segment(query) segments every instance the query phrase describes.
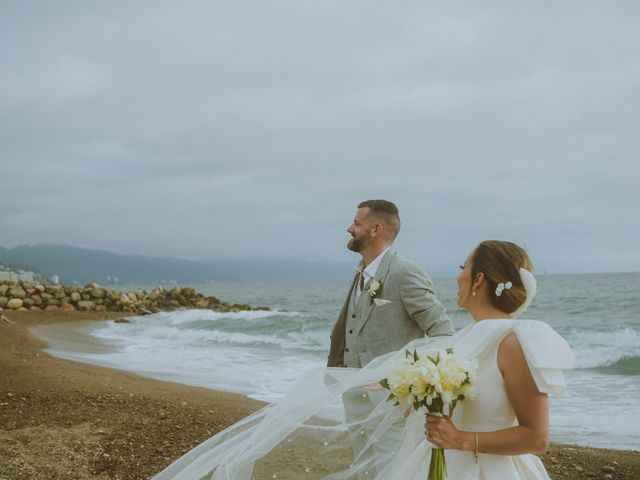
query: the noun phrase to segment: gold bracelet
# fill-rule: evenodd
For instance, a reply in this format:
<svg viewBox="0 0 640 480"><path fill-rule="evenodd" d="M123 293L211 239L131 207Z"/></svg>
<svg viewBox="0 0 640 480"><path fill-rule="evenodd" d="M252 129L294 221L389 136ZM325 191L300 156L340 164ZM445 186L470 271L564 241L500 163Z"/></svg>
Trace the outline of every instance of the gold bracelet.
<svg viewBox="0 0 640 480"><path fill-rule="evenodd" d="M474 457L474 461L477 465L478 461L478 446L479 442L478 437L478 432L475 432L475 442Z"/></svg>

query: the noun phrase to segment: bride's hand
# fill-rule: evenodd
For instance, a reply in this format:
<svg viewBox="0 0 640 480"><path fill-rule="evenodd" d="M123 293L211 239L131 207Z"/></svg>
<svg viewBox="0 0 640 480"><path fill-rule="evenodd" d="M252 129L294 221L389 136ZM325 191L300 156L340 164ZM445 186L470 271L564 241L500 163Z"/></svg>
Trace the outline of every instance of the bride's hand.
<svg viewBox="0 0 640 480"><path fill-rule="evenodd" d="M425 418L425 434L427 439L438 448L464 450L462 442L465 432L462 432L455 427L450 417L445 415L439 416L432 414L428 414Z"/></svg>

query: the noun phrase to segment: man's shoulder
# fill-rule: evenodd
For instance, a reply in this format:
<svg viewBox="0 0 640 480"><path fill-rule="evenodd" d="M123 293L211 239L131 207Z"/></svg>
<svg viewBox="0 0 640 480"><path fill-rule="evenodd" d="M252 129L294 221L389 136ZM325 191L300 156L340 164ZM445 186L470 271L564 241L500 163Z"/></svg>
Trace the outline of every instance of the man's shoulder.
<svg viewBox="0 0 640 480"><path fill-rule="evenodd" d="M403 256L395 252L395 254L392 265L391 264L392 270L400 271L415 270L424 270L419 265Z"/></svg>

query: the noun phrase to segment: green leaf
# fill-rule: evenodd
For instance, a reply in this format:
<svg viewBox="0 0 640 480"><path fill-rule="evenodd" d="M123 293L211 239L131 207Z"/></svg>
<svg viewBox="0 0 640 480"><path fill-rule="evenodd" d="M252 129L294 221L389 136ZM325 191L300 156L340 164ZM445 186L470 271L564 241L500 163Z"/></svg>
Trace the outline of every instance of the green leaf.
<svg viewBox="0 0 640 480"><path fill-rule="evenodd" d="M413 358L414 356L414 360L416 363L419 359L417 352L418 351L414 349Z"/></svg>

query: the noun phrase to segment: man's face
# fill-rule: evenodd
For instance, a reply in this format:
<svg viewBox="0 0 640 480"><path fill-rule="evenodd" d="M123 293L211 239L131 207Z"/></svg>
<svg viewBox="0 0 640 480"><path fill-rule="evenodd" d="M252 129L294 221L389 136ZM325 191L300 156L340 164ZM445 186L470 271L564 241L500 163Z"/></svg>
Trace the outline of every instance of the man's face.
<svg viewBox="0 0 640 480"><path fill-rule="evenodd" d="M368 217L369 207L358 208L353 223L348 227L347 232L352 235L348 243L347 248L355 252L360 252L369 245L371 230L371 225Z"/></svg>

